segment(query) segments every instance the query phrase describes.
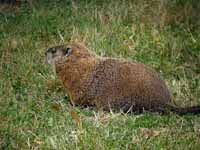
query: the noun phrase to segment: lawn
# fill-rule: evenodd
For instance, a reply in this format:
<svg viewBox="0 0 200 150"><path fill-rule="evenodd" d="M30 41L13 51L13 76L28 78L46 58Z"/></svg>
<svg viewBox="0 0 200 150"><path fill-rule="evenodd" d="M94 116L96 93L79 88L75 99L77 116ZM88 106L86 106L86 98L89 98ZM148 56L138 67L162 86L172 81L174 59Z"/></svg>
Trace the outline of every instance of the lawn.
<svg viewBox="0 0 200 150"><path fill-rule="evenodd" d="M94 108L71 107L69 104L69 99L66 92L61 83L54 75L50 66L45 64L45 50L49 47L56 45L74 41L82 42L99 55L109 57L117 57L142 62L158 71L166 82L172 96L173 101L180 106L187 106L200 105L200 3L196 0L173 0L169 1L157 0L72 0L31 0L29 1L22 1L21 5L14 5L12 6L0 4L0 149L85 149L97 150L118 149L199 149L200 143L200 115L194 115L190 114L181 116L172 113L167 115L163 115L156 113L130 114L99 112Z"/></svg>

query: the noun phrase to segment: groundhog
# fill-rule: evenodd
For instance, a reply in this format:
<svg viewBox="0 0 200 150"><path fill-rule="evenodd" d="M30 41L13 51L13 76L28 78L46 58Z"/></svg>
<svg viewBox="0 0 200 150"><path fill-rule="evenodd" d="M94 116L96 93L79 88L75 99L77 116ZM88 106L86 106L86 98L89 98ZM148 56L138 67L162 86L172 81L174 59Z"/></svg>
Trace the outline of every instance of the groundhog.
<svg viewBox="0 0 200 150"><path fill-rule="evenodd" d="M121 59L113 58L108 58L100 57L86 48L83 44L77 43L70 43L72 44L61 45L50 48L46 52L46 61L53 66L55 73L60 78L64 85L73 104L80 105L93 105L100 109L107 111L114 110L112 111L135 112L141 112L146 111L157 112L161 112L163 113L172 111L180 114L191 113L195 114L200 113L200 107L198 106L183 108L175 106L172 102L169 91L164 82L160 77L157 72L141 63L136 62L132 62Z"/></svg>

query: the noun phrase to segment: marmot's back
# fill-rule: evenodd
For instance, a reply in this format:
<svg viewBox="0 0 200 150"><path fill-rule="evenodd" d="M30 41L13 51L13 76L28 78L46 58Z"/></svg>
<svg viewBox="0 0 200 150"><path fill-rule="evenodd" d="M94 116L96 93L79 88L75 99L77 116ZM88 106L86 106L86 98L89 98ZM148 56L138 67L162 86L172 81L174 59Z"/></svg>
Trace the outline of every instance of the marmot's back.
<svg viewBox="0 0 200 150"><path fill-rule="evenodd" d="M170 96L167 88L164 83L156 72L146 67L140 63L135 63L117 59L113 59L107 58L109 59L103 59L95 66L94 70L91 74L90 78L93 80L87 93L90 94L91 100L95 99L95 103L99 108L110 109L110 107L117 110L121 109L125 111L129 110L132 106L133 111L138 110L152 110L153 111L161 106L162 108L166 104L170 102Z"/></svg>

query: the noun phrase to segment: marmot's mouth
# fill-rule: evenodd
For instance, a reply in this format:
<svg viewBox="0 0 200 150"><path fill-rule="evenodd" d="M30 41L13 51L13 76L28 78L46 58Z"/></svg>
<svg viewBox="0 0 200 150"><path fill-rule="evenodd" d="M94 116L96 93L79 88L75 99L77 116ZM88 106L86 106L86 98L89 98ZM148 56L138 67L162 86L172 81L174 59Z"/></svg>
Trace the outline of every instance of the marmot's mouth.
<svg viewBox="0 0 200 150"><path fill-rule="evenodd" d="M51 62L47 56L45 58L45 64L51 64Z"/></svg>
<svg viewBox="0 0 200 150"><path fill-rule="evenodd" d="M52 54L48 52L46 52L45 55L46 55L45 59L45 63L48 64L52 64L53 57L52 59Z"/></svg>

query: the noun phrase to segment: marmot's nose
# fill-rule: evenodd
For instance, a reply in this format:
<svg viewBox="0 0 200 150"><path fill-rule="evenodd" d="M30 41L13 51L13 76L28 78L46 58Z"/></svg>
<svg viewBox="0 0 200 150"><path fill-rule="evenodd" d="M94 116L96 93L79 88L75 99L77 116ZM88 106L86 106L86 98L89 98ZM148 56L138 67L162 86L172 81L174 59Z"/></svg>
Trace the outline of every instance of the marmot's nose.
<svg viewBox="0 0 200 150"><path fill-rule="evenodd" d="M45 53L47 56L47 53L52 53L52 54L56 53L56 49L54 48L48 48L46 52Z"/></svg>

